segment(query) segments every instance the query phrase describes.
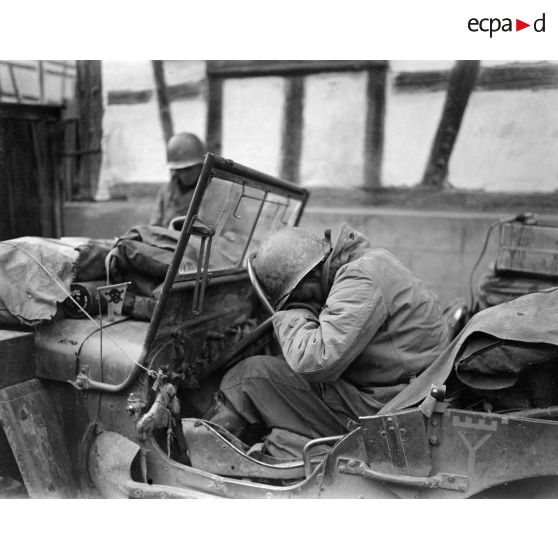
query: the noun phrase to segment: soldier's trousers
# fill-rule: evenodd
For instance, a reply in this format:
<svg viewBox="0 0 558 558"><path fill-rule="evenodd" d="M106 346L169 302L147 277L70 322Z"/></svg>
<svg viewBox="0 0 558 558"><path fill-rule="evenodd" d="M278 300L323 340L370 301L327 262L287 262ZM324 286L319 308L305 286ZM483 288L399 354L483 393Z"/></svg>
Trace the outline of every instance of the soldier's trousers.
<svg viewBox="0 0 558 558"><path fill-rule="evenodd" d="M270 429L280 428L310 438L332 436L346 433L358 416L375 414L379 407L370 403L371 399L361 392L354 386L340 379L335 382L326 384L309 382L300 374L294 373L283 358L268 356L254 356L243 360L228 371L221 382L220 397L225 399L226 404L251 425L261 424Z"/></svg>

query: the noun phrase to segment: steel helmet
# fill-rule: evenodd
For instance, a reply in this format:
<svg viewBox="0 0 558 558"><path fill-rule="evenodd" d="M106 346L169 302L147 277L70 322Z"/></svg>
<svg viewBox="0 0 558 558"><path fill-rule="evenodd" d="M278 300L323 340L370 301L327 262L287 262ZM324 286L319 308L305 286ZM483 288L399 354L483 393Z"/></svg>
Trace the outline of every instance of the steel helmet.
<svg viewBox="0 0 558 558"><path fill-rule="evenodd" d="M284 227L271 235L261 243L254 259L254 269L258 279L262 284L274 308L279 309L286 301L288 297L305 276L322 261L326 259L331 249L330 243L305 230L295 227Z"/></svg>
<svg viewBox="0 0 558 558"><path fill-rule="evenodd" d="M205 153L205 147L202 141L196 135L189 133L179 133L170 138L167 145L167 158L168 168L172 170L177 169L181 169L193 166L198 164L202 164Z"/></svg>

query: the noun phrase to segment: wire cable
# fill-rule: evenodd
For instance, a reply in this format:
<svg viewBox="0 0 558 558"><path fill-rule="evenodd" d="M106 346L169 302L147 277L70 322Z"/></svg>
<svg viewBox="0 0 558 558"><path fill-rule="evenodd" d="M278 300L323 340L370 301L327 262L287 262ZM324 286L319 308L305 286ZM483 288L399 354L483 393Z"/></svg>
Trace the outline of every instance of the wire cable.
<svg viewBox="0 0 558 558"><path fill-rule="evenodd" d="M521 213L511 218L500 220L494 223L489 227L481 253L472 270L469 279L470 301L470 312L473 312L474 299L473 284L473 278L475 273L485 254L491 234L495 228L507 223L518 223L532 225L537 224L537 217L531 212L524 212L526 213Z"/></svg>
<svg viewBox="0 0 558 558"><path fill-rule="evenodd" d="M474 266L473 267L469 277L470 306L470 312L474 312L474 294L473 283L474 275L484 256L486 252L490 238L494 229L499 226L506 221L499 221L490 225L490 226L486 235L483 247L479 256Z"/></svg>

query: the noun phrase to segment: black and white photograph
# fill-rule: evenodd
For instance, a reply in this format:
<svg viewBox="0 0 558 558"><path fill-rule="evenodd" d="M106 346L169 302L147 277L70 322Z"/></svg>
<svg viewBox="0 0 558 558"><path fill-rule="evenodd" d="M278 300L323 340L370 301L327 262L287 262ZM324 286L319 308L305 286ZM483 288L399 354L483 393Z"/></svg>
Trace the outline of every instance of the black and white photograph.
<svg viewBox="0 0 558 558"><path fill-rule="evenodd" d="M381 498L553 498L557 496L558 418L558 194L558 60L0 60L0 191L2 211L0 253L0 493L3 498Z"/></svg>
<svg viewBox="0 0 558 558"><path fill-rule="evenodd" d="M558 495L558 86L554 5L548 1L378 2L359 0L308 2L134 0L77 4L68 0L31 1L3 6L0 53L0 527L3 555L81 556L184 554L199 556L427 556L441 552L458 558L481 554L524 558L552 553L553 501Z"/></svg>

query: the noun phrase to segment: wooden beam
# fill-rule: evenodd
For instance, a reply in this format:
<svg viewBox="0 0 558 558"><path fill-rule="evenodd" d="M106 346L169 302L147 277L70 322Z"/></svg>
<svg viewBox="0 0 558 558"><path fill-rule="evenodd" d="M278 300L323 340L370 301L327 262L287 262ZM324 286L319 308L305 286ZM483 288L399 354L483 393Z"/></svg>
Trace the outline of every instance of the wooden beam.
<svg viewBox="0 0 558 558"><path fill-rule="evenodd" d="M61 114L61 107L52 105L35 105L31 106L23 104L3 102L4 103L0 103L0 118L23 120L40 120L59 121Z"/></svg>
<svg viewBox="0 0 558 558"><path fill-rule="evenodd" d="M65 66L62 72L62 73L60 96L61 101L63 102L65 98L66 82L66 78L67 76Z"/></svg>
<svg viewBox="0 0 558 558"><path fill-rule="evenodd" d="M286 180L296 183L300 182L300 165L302 149L303 135L304 88L304 77L300 76L294 76L286 79L285 101L283 119L282 134L281 157L281 177Z"/></svg>
<svg viewBox="0 0 558 558"><path fill-rule="evenodd" d="M198 80L200 81L187 82L166 86L167 97L169 103L176 100L197 98L206 95L207 85L206 80ZM110 105L133 104L140 104L150 102L153 96L153 91L149 89L141 90L117 90L109 91L107 97L107 103Z"/></svg>
<svg viewBox="0 0 558 558"><path fill-rule="evenodd" d="M75 79L77 75L73 72L64 70L59 70L46 68L45 71L46 74L49 75L68 78Z"/></svg>
<svg viewBox="0 0 558 558"><path fill-rule="evenodd" d="M422 185L438 189L443 189L447 176L450 157L459 131L463 116L471 93L476 83L481 63L477 60L456 61L451 76L441 118L432 146L430 155L422 181Z"/></svg>
<svg viewBox="0 0 558 558"><path fill-rule="evenodd" d="M0 65L16 68L20 69L27 70L35 71L36 67L32 64L28 64L21 62L10 61L4 60L0 60Z"/></svg>
<svg viewBox="0 0 558 558"><path fill-rule="evenodd" d="M101 148L102 132L102 116L103 112L102 97L102 87L101 62L92 60L79 60L77 64L76 96L77 100L79 143L79 177L78 181L79 191L78 199L94 200L98 185L102 156Z"/></svg>
<svg viewBox="0 0 558 558"><path fill-rule="evenodd" d="M58 238L63 235L63 226L62 211L63 197L61 191L61 167L60 163L61 131L61 124L44 121L30 121L30 126L33 146L39 201L39 217L41 229L41 236Z"/></svg>
<svg viewBox="0 0 558 558"><path fill-rule="evenodd" d="M67 103L64 113L64 117L62 121L63 130L62 149L64 154L78 152L78 138L79 134L78 121L76 116L71 114L77 110L75 100ZM79 189L78 184L76 158L68 155L63 155L61 163L61 177L63 196L64 201L71 201L79 198Z"/></svg>
<svg viewBox="0 0 558 558"><path fill-rule="evenodd" d="M483 68L480 73L478 81L478 87L484 90L539 89L554 88L558 88L558 65L555 63L546 63L523 63Z"/></svg>
<svg viewBox="0 0 558 558"><path fill-rule="evenodd" d="M167 87L168 95L170 101L182 99L190 99L204 96L207 91L207 80L203 79L202 80L179 83Z"/></svg>
<svg viewBox="0 0 558 558"><path fill-rule="evenodd" d="M45 123L48 136L47 145L47 158L51 183L52 225L51 223L52 235L56 238L61 238L64 234L64 221L63 216L64 192L64 184L62 180L62 159L61 154L64 137L63 123L61 121L55 125Z"/></svg>
<svg viewBox="0 0 558 558"><path fill-rule="evenodd" d="M209 77L208 82L207 122L206 129L206 143L208 151L218 155L221 155L222 143L222 131L223 109L223 78L219 77Z"/></svg>
<svg viewBox="0 0 558 558"><path fill-rule="evenodd" d="M17 96L13 93L5 92L3 92L3 96L11 99L15 99L18 103L23 103L27 102L36 103L40 101L39 97L34 96L25 94L19 94L19 96Z"/></svg>
<svg viewBox="0 0 558 558"><path fill-rule="evenodd" d="M40 102L43 103L45 102L45 74L44 65L43 61L38 61L38 69L37 67L39 82L39 94Z"/></svg>
<svg viewBox="0 0 558 558"><path fill-rule="evenodd" d="M476 85L476 90L505 90L558 88L558 64L545 62L522 62L481 68ZM438 91L447 89L452 71L436 71L401 72L394 77L394 87L396 91L407 92Z"/></svg>
<svg viewBox="0 0 558 558"><path fill-rule="evenodd" d="M46 62L50 65L64 68L65 69L75 70L75 64L73 61L53 60L47 60L44 62Z"/></svg>
<svg viewBox="0 0 558 558"><path fill-rule="evenodd" d="M251 77L275 75L283 76L290 75L306 75L316 73L329 72L360 71L372 68L387 67L387 62L380 60L215 60L207 62L207 75L215 77Z"/></svg>
<svg viewBox="0 0 558 558"><path fill-rule="evenodd" d="M125 105L142 104L151 101L153 94L152 90L116 90L112 91L109 91L107 97L107 105Z"/></svg>
<svg viewBox="0 0 558 558"><path fill-rule="evenodd" d="M9 65L8 67L14 93L16 98L18 102L21 102L22 100L17 82L13 65Z"/></svg>
<svg viewBox="0 0 558 558"><path fill-rule="evenodd" d="M30 123L33 146L34 160L36 172L39 202L39 216L41 235L47 237L55 235L52 229L52 189L47 166L46 144L47 140L45 127L47 123L39 121L35 121Z"/></svg>
<svg viewBox="0 0 558 558"><path fill-rule="evenodd" d="M160 120L163 132L164 139L166 144L174 134L174 130L168 94L164 71L164 62L161 60L152 60L152 64L158 104Z"/></svg>
<svg viewBox="0 0 558 558"><path fill-rule="evenodd" d="M377 189L381 187L381 176L383 156L385 112L386 96L386 80L387 68L375 68L368 71L367 84L366 116L364 150L364 184L366 188L373 189Z"/></svg>

